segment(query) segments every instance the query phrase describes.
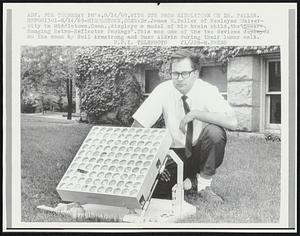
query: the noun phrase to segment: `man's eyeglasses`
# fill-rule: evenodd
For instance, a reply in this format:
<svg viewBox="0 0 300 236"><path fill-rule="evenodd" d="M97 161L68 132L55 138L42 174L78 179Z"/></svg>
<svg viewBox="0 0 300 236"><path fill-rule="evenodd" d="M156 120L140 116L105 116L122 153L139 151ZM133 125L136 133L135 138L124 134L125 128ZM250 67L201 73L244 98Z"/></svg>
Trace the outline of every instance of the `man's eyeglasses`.
<svg viewBox="0 0 300 236"><path fill-rule="evenodd" d="M185 71L180 73L178 72L173 72L171 73L171 77L174 79L178 79L181 74L181 76L184 80L185 79L189 78L191 73L195 71L196 70L191 70L193 71Z"/></svg>

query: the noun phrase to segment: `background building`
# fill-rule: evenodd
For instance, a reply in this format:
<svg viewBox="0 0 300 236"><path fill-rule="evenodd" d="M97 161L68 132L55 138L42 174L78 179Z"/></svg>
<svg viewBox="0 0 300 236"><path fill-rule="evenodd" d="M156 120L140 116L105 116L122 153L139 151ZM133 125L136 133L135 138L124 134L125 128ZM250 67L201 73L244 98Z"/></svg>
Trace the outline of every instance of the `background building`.
<svg viewBox="0 0 300 236"><path fill-rule="evenodd" d="M206 63L201 66L200 77L204 80L216 86L225 98L235 110L239 123L238 130L257 132L280 132L281 120L281 87L280 52L278 51L270 53L255 54L247 53L231 58L226 64L220 63ZM159 70L145 65L139 65L137 71L136 76L140 84L145 97L164 79L159 77Z"/></svg>

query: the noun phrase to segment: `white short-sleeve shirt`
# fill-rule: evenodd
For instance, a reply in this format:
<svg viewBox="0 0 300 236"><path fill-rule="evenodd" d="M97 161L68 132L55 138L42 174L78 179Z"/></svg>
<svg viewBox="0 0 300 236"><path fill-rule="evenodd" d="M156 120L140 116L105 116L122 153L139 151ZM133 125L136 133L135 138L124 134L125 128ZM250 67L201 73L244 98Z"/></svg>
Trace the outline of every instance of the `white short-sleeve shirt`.
<svg viewBox="0 0 300 236"><path fill-rule="evenodd" d="M179 128L180 123L185 115L182 99L181 100L182 95L174 86L172 80L168 80L158 85L134 114L132 117L145 127L150 127L157 121L161 114L163 114L166 126L170 133L173 141L172 143L172 147L181 148L185 146L185 136ZM196 110L213 112L224 113L231 113L232 109L220 93L216 87L200 79L197 78L192 88L186 95L188 97L187 102L191 110ZM193 120L193 145L195 145L205 123L198 120Z"/></svg>

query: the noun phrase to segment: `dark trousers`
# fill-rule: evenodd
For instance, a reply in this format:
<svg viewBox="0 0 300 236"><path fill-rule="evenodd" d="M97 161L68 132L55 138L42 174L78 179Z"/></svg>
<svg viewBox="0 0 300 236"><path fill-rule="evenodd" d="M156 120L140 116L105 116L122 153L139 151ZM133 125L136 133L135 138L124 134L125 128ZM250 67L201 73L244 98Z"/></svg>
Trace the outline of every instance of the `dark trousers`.
<svg viewBox="0 0 300 236"><path fill-rule="evenodd" d="M184 179L188 177L192 179L195 178L197 173L200 173L206 176L212 176L215 174L216 170L221 164L223 160L224 156L225 147L227 139L225 130L221 127L213 124L209 124L202 129L202 130L195 146L194 145L192 151L192 155L189 159L185 157L185 148L173 148L174 152L180 157L183 162L184 170ZM170 158L166 164L166 168L171 175L170 181L166 182L159 179L158 183L153 193L153 197L171 199L172 192L172 188L177 182L177 164Z"/></svg>

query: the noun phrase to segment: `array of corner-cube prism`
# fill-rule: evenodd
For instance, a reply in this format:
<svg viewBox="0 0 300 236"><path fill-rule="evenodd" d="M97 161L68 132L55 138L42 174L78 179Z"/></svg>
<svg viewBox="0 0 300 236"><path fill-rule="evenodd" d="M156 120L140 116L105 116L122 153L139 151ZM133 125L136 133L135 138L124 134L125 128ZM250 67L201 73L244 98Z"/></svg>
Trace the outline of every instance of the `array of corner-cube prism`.
<svg viewBox="0 0 300 236"><path fill-rule="evenodd" d="M171 137L166 129L122 127L98 126L94 126L90 131L57 187L57 190L63 200L91 203L96 203L136 208L141 208L150 194L161 165L168 151L171 141Z"/></svg>

